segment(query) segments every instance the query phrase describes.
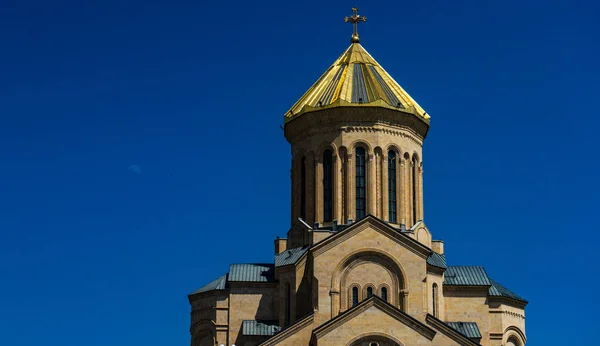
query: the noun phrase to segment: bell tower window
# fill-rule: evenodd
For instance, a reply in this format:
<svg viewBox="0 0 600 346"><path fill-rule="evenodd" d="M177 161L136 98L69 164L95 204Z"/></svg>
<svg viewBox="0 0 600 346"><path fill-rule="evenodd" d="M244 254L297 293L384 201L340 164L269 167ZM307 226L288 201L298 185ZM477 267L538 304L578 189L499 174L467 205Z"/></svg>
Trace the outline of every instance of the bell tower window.
<svg viewBox="0 0 600 346"><path fill-rule="evenodd" d="M356 171L355 175L356 181L356 219L359 220L366 216L366 153L364 147L357 147L355 151L356 157Z"/></svg>
<svg viewBox="0 0 600 346"><path fill-rule="evenodd" d="M391 150L388 153L388 201L389 213L388 217L390 222L397 223L397 215L396 192L396 155L395 151Z"/></svg>

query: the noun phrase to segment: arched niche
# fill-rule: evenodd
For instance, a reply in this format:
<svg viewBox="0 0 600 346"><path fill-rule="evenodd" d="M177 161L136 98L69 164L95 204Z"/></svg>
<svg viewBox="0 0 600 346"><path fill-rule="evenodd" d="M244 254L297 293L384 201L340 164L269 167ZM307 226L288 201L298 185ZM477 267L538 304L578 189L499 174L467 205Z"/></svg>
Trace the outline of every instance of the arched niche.
<svg viewBox="0 0 600 346"><path fill-rule="evenodd" d="M406 276L400 264L389 254L379 249L363 249L348 255L339 262L334 271L331 284L332 316L337 316L340 312L350 308L349 288L360 283L355 281L357 276L355 270L359 270L366 266L373 270L379 270L380 275L373 275L380 279L367 278L368 282L362 283L362 287L372 286L377 293L376 288L383 284L388 288L388 302L400 309L406 310L406 304L408 291L406 289ZM373 280L383 281L377 282Z"/></svg>

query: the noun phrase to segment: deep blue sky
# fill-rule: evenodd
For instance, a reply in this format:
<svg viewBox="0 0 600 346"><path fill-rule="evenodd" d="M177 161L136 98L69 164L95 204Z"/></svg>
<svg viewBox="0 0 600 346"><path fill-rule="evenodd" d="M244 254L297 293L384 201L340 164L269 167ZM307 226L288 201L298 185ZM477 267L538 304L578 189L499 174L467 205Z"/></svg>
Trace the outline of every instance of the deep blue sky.
<svg viewBox="0 0 600 346"><path fill-rule="evenodd" d="M360 29L362 44L433 118L424 149L425 220L436 239L444 239L449 263L483 265L490 276L531 301L526 311L529 345L589 344L597 306L596 269L599 174L597 129L600 125L597 109L600 41L597 2L535 1L331 1L291 2L109 1L29 1L2 0L0 11L0 345L188 345L189 310L186 295L228 270L228 263L272 261L274 236L284 236L289 226L289 182L290 152L280 127L285 112L349 44L351 27L342 21L354 5L369 19Z"/></svg>

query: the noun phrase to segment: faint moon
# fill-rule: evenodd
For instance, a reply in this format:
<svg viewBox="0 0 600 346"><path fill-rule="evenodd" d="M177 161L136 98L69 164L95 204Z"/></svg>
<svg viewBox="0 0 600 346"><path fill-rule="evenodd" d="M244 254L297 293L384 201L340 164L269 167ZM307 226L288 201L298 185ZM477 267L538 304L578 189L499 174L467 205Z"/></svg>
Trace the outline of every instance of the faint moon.
<svg viewBox="0 0 600 346"><path fill-rule="evenodd" d="M141 174L141 168L139 166L135 165L130 165L128 169L128 170L133 172L137 174Z"/></svg>

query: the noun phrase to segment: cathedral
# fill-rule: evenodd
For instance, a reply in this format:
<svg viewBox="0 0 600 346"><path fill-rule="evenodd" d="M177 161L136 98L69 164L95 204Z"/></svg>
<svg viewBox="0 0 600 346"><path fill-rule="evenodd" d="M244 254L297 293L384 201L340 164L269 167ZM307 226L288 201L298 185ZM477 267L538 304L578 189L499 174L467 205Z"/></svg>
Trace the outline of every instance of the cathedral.
<svg viewBox="0 0 600 346"><path fill-rule="evenodd" d="M524 312L527 301L495 280L480 266L454 266L446 262L444 242L434 239L424 220L422 146L430 125L430 117L360 44L357 26L366 19L353 8L353 15L344 19L353 25L351 44L329 68L284 115L284 134L291 147L291 224L286 237L274 239L274 258L272 263L231 264L224 274L190 294L191 316L191 346L272 346L378 346L447 345L522 346L526 344Z"/></svg>

